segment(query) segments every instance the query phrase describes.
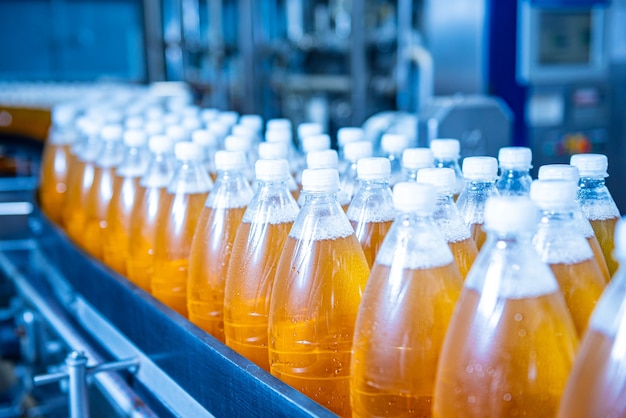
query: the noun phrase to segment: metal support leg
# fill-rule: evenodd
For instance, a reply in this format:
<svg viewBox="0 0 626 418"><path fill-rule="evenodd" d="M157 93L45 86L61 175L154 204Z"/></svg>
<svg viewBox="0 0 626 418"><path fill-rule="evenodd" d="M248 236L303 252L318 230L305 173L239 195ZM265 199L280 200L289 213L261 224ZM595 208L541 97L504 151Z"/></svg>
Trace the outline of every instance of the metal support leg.
<svg viewBox="0 0 626 418"><path fill-rule="evenodd" d="M75 351L69 354L65 362L67 367L67 371L69 380L69 414L71 418L88 418L89 414L89 402L87 390L86 372L87 358L83 352Z"/></svg>

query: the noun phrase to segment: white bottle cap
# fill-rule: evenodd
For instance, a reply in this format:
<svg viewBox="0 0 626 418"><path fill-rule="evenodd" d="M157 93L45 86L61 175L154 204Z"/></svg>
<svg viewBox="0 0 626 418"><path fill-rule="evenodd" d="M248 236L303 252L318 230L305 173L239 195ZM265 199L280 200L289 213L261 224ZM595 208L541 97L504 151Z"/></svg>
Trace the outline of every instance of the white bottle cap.
<svg viewBox="0 0 626 418"><path fill-rule="evenodd" d="M298 137L302 142L304 138L309 136L323 134L323 128L321 124L317 123L302 123L298 126L297 131Z"/></svg>
<svg viewBox="0 0 626 418"><path fill-rule="evenodd" d="M199 107L192 105L187 105L177 110L177 112L181 114L184 118L197 118L198 115L200 110Z"/></svg>
<svg viewBox="0 0 626 418"><path fill-rule="evenodd" d="M199 144L191 142L175 142L175 156L177 160L184 161L199 161L203 158L203 154L201 146Z"/></svg>
<svg viewBox="0 0 626 418"><path fill-rule="evenodd" d="M547 164L549 165L544 165L539 168L538 175L538 180L567 180L573 182L578 183L579 179L579 173L578 168L572 165L566 164Z"/></svg>
<svg viewBox="0 0 626 418"><path fill-rule="evenodd" d="M539 218L539 212L537 207L528 196L508 196L504 197L498 196L488 198L485 206L485 229L503 232L521 232L532 233L536 230Z"/></svg>
<svg viewBox="0 0 626 418"><path fill-rule="evenodd" d="M182 122L182 124L183 128L190 132L201 128L202 124L200 120L196 117L186 117Z"/></svg>
<svg viewBox="0 0 626 418"><path fill-rule="evenodd" d="M214 120L218 118L219 112L220 111L214 108L205 108L207 109L202 109L200 112L200 118L206 123Z"/></svg>
<svg viewBox="0 0 626 418"><path fill-rule="evenodd" d="M416 212L432 214L435 210L437 193L435 189L432 185L420 183L408 182L398 182L393 189L393 203L396 210L403 212Z"/></svg>
<svg viewBox="0 0 626 418"><path fill-rule="evenodd" d="M310 169L338 168L338 153L334 150L329 149L325 150L319 151L314 151L307 153L306 158L307 167Z"/></svg>
<svg viewBox="0 0 626 418"><path fill-rule="evenodd" d="M166 128L166 135L176 142L186 141L188 136L188 134L186 130L181 126L177 125L171 125Z"/></svg>
<svg viewBox="0 0 626 418"><path fill-rule="evenodd" d="M69 105L64 104L60 104L53 107L51 116L54 126L65 126L70 124L73 120L76 114L76 109Z"/></svg>
<svg viewBox="0 0 626 418"><path fill-rule="evenodd" d="M234 111L222 111L218 116L217 120L227 126L230 127L236 124L238 119L239 119L239 113Z"/></svg>
<svg viewBox="0 0 626 418"><path fill-rule="evenodd" d="M199 129L192 132L191 138L193 142L197 143L204 147L211 148L217 148L218 144L218 140L214 133L208 130Z"/></svg>
<svg viewBox="0 0 626 418"><path fill-rule="evenodd" d="M238 136L248 137L252 139L256 138L257 134L257 131L253 128L249 126L244 125L240 125L238 124L239 125L234 125L231 130L231 135Z"/></svg>
<svg viewBox="0 0 626 418"><path fill-rule="evenodd" d="M330 137L326 134L317 134L313 135L307 136L302 139L302 148L305 154L314 151L319 151L329 149L331 144Z"/></svg>
<svg viewBox="0 0 626 418"><path fill-rule="evenodd" d="M381 148L385 153L390 154L398 154L404 151L408 147L409 143L409 138L402 134L384 134L381 139Z"/></svg>
<svg viewBox="0 0 626 418"><path fill-rule="evenodd" d="M118 124L122 122L124 116L122 112L118 110L114 109L111 109L106 112L105 116L105 120L109 123L113 123Z"/></svg>
<svg viewBox="0 0 626 418"><path fill-rule="evenodd" d="M142 117L138 116L130 116L126 118L124 125L126 129L140 129L142 128L144 124L144 120Z"/></svg>
<svg viewBox="0 0 626 418"><path fill-rule="evenodd" d="M230 131L230 126L219 121L211 121L207 126L208 129L212 132L219 138L224 138Z"/></svg>
<svg viewBox="0 0 626 418"><path fill-rule="evenodd" d="M436 188L438 192L452 192L455 188L457 184L456 174L452 168L422 168L417 173L416 182L421 183L430 184Z"/></svg>
<svg viewBox="0 0 626 418"><path fill-rule="evenodd" d="M162 108L158 106L152 106L147 109L146 109L145 113L146 119L151 120L155 120L155 121L163 118L164 112Z"/></svg>
<svg viewBox="0 0 626 418"><path fill-rule="evenodd" d="M267 121L266 127L266 131L279 130L284 130L291 131L292 127L292 124L290 120L286 118L275 118Z"/></svg>
<svg viewBox="0 0 626 418"><path fill-rule="evenodd" d="M174 141L170 138L164 135L158 135L150 137L149 142L149 148L151 152L155 154L159 154L172 153L174 149Z"/></svg>
<svg viewBox="0 0 626 418"><path fill-rule="evenodd" d="M460 141L456 139L433 139L430 143L430 149L432 150L434 158L438 160L456 160L460 158Z"/></svg>
<svg viewBox="0 0 626 418"><path fill-rule="evenodd" d="M350 142L345 145L343 149L344 157L347 161L355 162L362 158L372 157L373 153L373 147L371 142L367 141L358 141L356 142Z"/></svg>
<svg viewBox="0 0 626 418"><path fill-rule="evenodd" d="M362 141L364 137L364 129L357 127L343 127L337 130L337 140L339 147L343 147L349 143L353 142Z"/></svg>
<svg viewBox="0 0 626 418"><path fill-rule="evenodd" d="M626 260L626 218L620 218L617 223L614 234L615 245L614 254L615 258L619 260Z"/></svg>
<svg viewBox="0 0 626 418"><path fill-rule="evenodd" d="M288 148L285 143L277 142L263 142L259 144L258 150L258 154L260 159L288 159Z"/></svg>
<svg viewBox="0 0 626 418"><path fill-rule="evenodd" d="M337 169L304 169L302 175L302 187L304 192L337 192L339 189L339 175Z"/></svg>
<svg viewBox="0 0 626 418"><path fill-rule="evenodd" d="M290 143L292 140L292 135L291 131L287 130L277 129L273 129L275 130L270 130L266 131L265 136L265 140L268 142L275 143L273 142Z"/></svg>
<svg viewBox="0 0 626 418"><path fill-rule="evenodd" d="M81 117L76 121L77 126L82 133L87 136L92 136L97 135L100 131L101 126L94 120L85 117Z"/></svg>
<svg viewBox="0 0 626 418"><path fill-rule="evenodd" d="M243 151L228 151L220 150L215 153L215 164L216 170L220 171L227 170L242 170L246 168L247 164L246 156Z"/></svg>
<svg viewBox="0 0 626 418"><path fill-rule="evenodd" d="M526 147L504 147L499 149L498 158L500 167L525 170L531 168L532 156L532 152L530 148Z"/></svg>
<svg viewBox="0 0 626 418"><path fill-rule="evenodd" d="M580 177L608 177L608 159L606 155L600 154L576 154L571 157L570 164L578 168Z"/></svg>
<svg viewBox="0 0 626 418"><path fill-rule="evenodd" d="M225 150L230 151L242 151L247 152L250 148L252 144L252 138L248 137L228 135L224 140L224 146Z"/></svg>
<svg viewBox="0 0 626 418"><path fill-rule="evenodd" d="M180 121L180 115L178 114L173 113L169 113L164 115L161 119L163 123L167 126L173 125L177 125Z"/></svg>
<svg viewBox="0 0 626 418"><path fill-rule="evenodd" d="M576 183L568 180L536 180L531 183L530 194L530 198L542 209L546 209L564 207L570 207L575 204L576 197L578 188Z"/></svg>
<svg viewBox="0 0 626 418"><path fill-rule="evenodd" d="M408 148L403 151L402 158L402 167L413 170L417 170L434 166L434 158L432 150L429 148Z"/></svg>
<svg viewBox="0 0 626 418"><path fill-rule="evenodd" d="M116 141L122 139L123 131L122 126L118 124L109 124L111 125L106 125L101 129L100 134L101 139L105 141Z"/></svg>
<svg viewBox="0 0 626 418"><path fill-rule="evenodd" d="M148 136L160 135L163 134L164 130L164 126L160 121L154 120L148 120L145 124L144 128L143 128Z"/></svg>
<svg viewBox="0 0 626 418"><path fill-rule="evenodd" d="M124 144L128 147L137 148L145 146L147 140L147 136L143 130L137 130L128 130L124 132L123 138Z"/></svg>
<svg viewBox="0 0 626 418"><path fill-rule="evenodd" d="M265 160L258 160L255 164L255 172L257 180L266 181L283 181L289 179L290 173L289 163L284 159L267 159Z"/></svg>
<svg viewBox="0 0 626 418"><path fill-rule="evenodd" d="M263 125L263 119L260 115L252 114L241 115L239 122L240 125L250 127L256 133L261 132Z"/></svg>
<svg viewBox="0 0 626 418"><path fill-rule="evenodd" d="M492 181L497 179L498 165L497 158L485 156L477 156L473 157L468 157L463 160L462 168L463 176L468 180L477 180Z"/></svg>
<svg viewBox="0 0 626 418"><path fill-rule="evenodd" d="M391 175L391 164L389 159L384 157L366 157L358 160L357 165L357 175L358 179L367 181L368 180L388 180Z"/></svg>

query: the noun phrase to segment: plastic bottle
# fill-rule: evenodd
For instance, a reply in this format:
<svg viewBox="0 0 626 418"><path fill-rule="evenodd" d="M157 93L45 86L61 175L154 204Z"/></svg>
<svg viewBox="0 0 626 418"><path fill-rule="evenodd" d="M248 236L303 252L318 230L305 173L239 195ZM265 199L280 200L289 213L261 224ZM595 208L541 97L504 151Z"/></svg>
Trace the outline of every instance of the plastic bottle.
<svg viewBox="0 0 626 418"><path fill-rule="evenodd" d="M611 276L617 271L618 264L612 255L614 244L614 234L615 226L619 217L619 211L610 193L605 184L605 179L608 175L608 160L606 156L601 154L578 154L571 157L570 164L578 168L580 176L577 200L584 214L590 222L601 247Z"/></svg>
<svg viewBox="0 0 626 418"><path fill-rule="evenodd" d="M113 193L113 185L116 168L123 160L123 131L121 125L113 124L104 126L101 132L101 138L103 142L101 150L96 161L96 166L94 172L93 183L89 191L86 201L86 209L85 226L82 236L83 247L95 258L102 260L103 256L103 230L107 228L107 212Z"/></svg>
<svg viewBox="0 0 626 418"><path fill-rule="evenodd" d="M527 196L530 191L530 187L532 180L529 172L532 167L532 153L529 147L504 147L499 149L498 160L500 168L500 175L495 185L501 196Z"/></svg>
<svg viewBox="0 0 626 418"><path fill-rule="evenodd" d="M351 162L346 159L345 152L345 148L347 144L356 142L363 141L364 137L364 132L362 128L358 127L342 127L337 130L337 143L339 159L339 163L340 181L341 179L341 174L345 171L347 167Z"/></svg>
<svg viewBox="0 0 626 418"><path fill-rule="evenodd" d="M131 216L128 254L126 267L127 277L138 286L147 292L151 291L151 279L153 272L157 222L159 218L159 212L167 211L169 203L167 189L174 173L174 143L171 138L162 135L149 138L149 148L152 155L145 174L140 181L141 199L137 197Z"/></svg>
<svg viewBox="0 0 626 418"><path fill-rule="evenodd" d="M417 178L417 172L423 168L430 168L434 167L434 157L431 148L406 148L402 155L402 162L403 180L415 182Z"/></svg>
<svg viewBox="0 0 626 418"><path fill-rule="evenodd" d="M151 278L151 293L158 299L182 315L187 317L187 287L189 258L192 240L200 214L203 209L207 196L213 185L211 180L202 164L202 151L200 145L192 142L180 142L175 144L175 154L178 161L178 167L167 189L167 194L163 204L164 210L159 210L154 251L154 261L153 274Z"/></svg>
<svg viewBox="0 0 626 418"><path fill-rule="evenodd" d="M254 172L253 167L256 160L256 156L254 156L252 151L253 145L253 138L248 136L239 136L229 135L224 140L224 148L226 151L239 152L243 152L246 157L246 166L242 169L249 184L254 184Z"/></svg>
<svg viewBox="0 0 626 418"><path fill-rule="evenodd" d="M216 178L217 174L215 167L215 154L219 148L218 139L210 130L200 130L192 131L191 137L192 141L201 145L203 152L203 162L213 182Z"/></svg>
<svg viewBox="0 0 626 418"><path fill-rule="evenodd" d="M59 105L52 108L52 125L43 151L40 176L39 196L42 211L55 223L61 224L62 210L68 190L69 159L71 146L75 143L78 137L78 133L73 124L76 111L74 107L67 105Z"/></svg>
<svg viewBox="0 0 626 418"><path fill-rule="evenodd" d="M623 399L626 388L626 360L623 343L626 331L626 268L620 267L602 296L590 320L589 326L580 346L561 401L558 418L614 417L626 417L626 404ZM626 259L626 224L622 218L617 224L615 234L615 254L617 259L622 262Z"/></svg>
<svg viewBox="0 0 626 418"><path fill-rule="evenodd" d="M266 124L266 133L270 131L279 130L283 130L291 132L293 128L291 120L286 118L274 118L268 120Z"/></svg>
<svg viewBox="0 0 626 418"><path fill-rule="evenodd" d="M600 268L606 284L609 282L611 277L602 250L589 221L583 213L579 205L577 205L573 208L574 212L575 223L579 230L585 237L594 254L594 257ZM572 182L577 185L579 181L579 173L577 167L567 164L550 164L539 167L538 176L538 180L564 180Z"/></svg>
<svg viewBox="0 0 626 418"><path fill-rule="evenodd" d="M403 178L401 163L402 154L409 144L409 139L406 135L400 134L384 134L381 138L381 153L391 161L391 172L390 185L392 186L398 182L402 182Z"/></svg>
<svg viewBox="0 0 626 418"><path fill-rule="evenodd" d="M337 151L330 149L324 149L326 150L312 151L306 154L306 158L307 168L312 169L334 169L338 170L338 155ZM337 200L346 212L351 201L345 192L340 188L337 194ZM301 207L304 204L305 196L301 194L298 199L298 202Z"/></svg>
<svg viewBox="0 0 626 418"><path fill-rule="evenodd" d="M541 218L538 230L533 239L533 243L542 260L550 267L559 285L579 336L582 337L592 312L604 289L605 280L591 248L577 225L574 213L577 206L575 201L577 188L575 183L562 180L537 180L532 183L530 193L531 198L541 210Z"/></svg>
<svg viewBox="0 0 626 418"><path fill-rule="evenodd" d="M298 125L297 130L298 142L300 149L303 154L306 154L306 151L303 146L305 137L320 135L323 134L324 130L323 126L321 124L313 122L306 122Z"/></svg>
<svg viewBox="0 0 626 418"><path fill-rule="evenodd" d="M225 281L224 300L224 328L226 344L264 369L270 371L268 351L268 320L271 292L278 262L288 235L299 210L297 203L289 191L287 185L291 176L287 160L257 160L256 167L256 175L259 185L246 211L234 241Z"/></svg>
<svg viewBox="0 0 626 418"><path fill-rule="evenodd" d="M347 217L336 199L339 183L338 173L335 169L307 170L303 174L303 190L307 196L305 203L294 223L279 261L271 296L269 322L269 352L271 373L340 416L350 416L349 381L350 359L355 322L360 301L369 273L366 259Z"/></svg>
<svg viewBox="0 0 626 418"><path fill-rule="evenodd" d="M258 153L261 160L271 160L284 159L289 161L289 148L287 144L282 142L263 142L259 144ZM290 174L287 184L290 191L297 202L300 194L300 189L294 177Z"/></svg>
<svg viewBox="0 0 626 418"><path fill-rule="evenodd" d="M448 329L439 363L433 414L437 417L501 417L524 416L544 417L555 416L578 344L576 332L557 282L548 266L542 262L532 245L531 238L538 222L538 209L528 197L493 197L487 202L485 227L488 232L488 239L476 260L466 280Z"/></svg>
<svg viewBox="0 0 626 418"><path fill-rule="evenodd" d="M450 168L454 170L457 180L457 185L453 193L455 202L457 199L464 186L464 177L459 165L460 153L460 141L456 139L433 139L430 144L430 148L433 154L434 162L434 167L445 168Z"/></svg>
<svg viewBox="0 0 626 418"><path fill-rule="evenodd" d="M290 164L290 168L292 175L296 174L300 168L300 156L293 142L291 128L287 129L282 129L276 128L270 129L271 126L275 126L277 124L270 124L271 120L268 123L268 129L265 134L266 143L276 143L276 142L284 144L288 149L288 160ZM279 123L278 126L282 126Z"/></svg>
<svg viewBox="0 0 626 418"><path fill-rule="evenodd" d="M236 233L248 204L254 193L243 172L247 164L246 155L240 151L218 151L215 158L218 177L200 215L191 245L189 260L189 276L187 286L187 307L190 321L223 342L225 341L223 317L224 285L231 253Z"/></svg>
<svg viewBox="0 0 626 418"><path fill-rule="evenodd" d="M393 199L398 215L380 251L373 268L361 304L356 327L351 368L351 396L354 416L409 416L430 417L438 361L445 334L463 283L449 248L432 217L435 207L436 191L429 184L399 183L394 188Z"/></svg>
<svg viewBox="0 0 626 418"><path fill-rule="evenodd" d="M348 142L343 149L344 159L347 163L344 170L340 174L340 189L349 201L350 199L351 201L359 186L357 167L358 160L362 158L370 158L373 154L373 148L371 142L367 141Z"/></svg>
<svg viewBox="0 0 626 418"><path fill-rule="evenodd" d="M386 235L390 228L395 214L389 181L391 173L390 161L386 158L361 158L357 164L359 187L347 211L347 215L364 252L369 268L373 266L378 252Z"/></svg>
<svg viewBox="0 0 626 418"><path fill-rule="evenodd" d="M190 140L190 133L181 126L177 125L171 125L166 127L165 134L169 137L175 142L181 142Z"/></svg>
<svg viewBox="0 0 626 418"><path fill-rule="evenodd" d="M495 187L495 183L497 178L497 160L492 157L468 157L463 160L463 174L466 180L466 183L457 200L456 204L465 222L470 227L471 235L479 251L481 249L486 239L486 234L483 228L485 217L484 211L486 202L490 197L499 196L499 193Z"/></svg>
<svg viewBox="0 0 626 418"><path fill-rule="evenodd" d="M478 253L477 247L471 236L471 232L460 213L453 199L453 191L456 186L456 176L453 170L448 168L423 168L417 174L416 182L429 184L435 187L437 191L437 202L436 209L433 216L450 248L457 266L463 279L465 279Z"/></svg>

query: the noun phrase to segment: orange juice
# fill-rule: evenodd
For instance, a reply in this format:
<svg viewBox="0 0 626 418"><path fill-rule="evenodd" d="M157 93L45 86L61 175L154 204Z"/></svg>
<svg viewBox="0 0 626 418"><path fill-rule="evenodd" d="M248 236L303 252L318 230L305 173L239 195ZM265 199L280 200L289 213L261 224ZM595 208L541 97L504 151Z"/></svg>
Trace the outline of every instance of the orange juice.
<svg viewBox="0 0 626 418"><path fill-rule="evenodd" d="M390 228L394 220L388 220L380 222L365 222L359 223L355 220L351 220L351 223L355 231L356 236L360 243L365 255L368 265L371 268L374 264L378 252L386 235Z"/></svg>
<svg viewBox="0 0 626 418"><path fill-rule="evenodd" d="M599 219L589 219L590 222L603 253L609 272L611 276L617 271L618 263L613 257L614 243L614 230L619 217L614 217Z"/></svg>
<svg viewBox="0 0 626 418"><path fill-rule="evenodd" d="M57 144L50 142L46 144L42 157L40 179L40 191L39 196L42 211L55 223L60 224L61 222L62 210L67 193L68 181L68 161L70 153L70 143L65 143Z"/></svg>
<svg viewBox="0 0 626 418"><path fill-rule="evenodd" d="M471 237L457 241L447 241L454 257L456 265L459 269L462 278L465 278L469 272L477 255L478 251L476 245Z"/></svg>
<svg viewBox="0 0 626 418"><path fill-rule="evenodd" d="M475 243L478 250L480 250L484 244L486 240L487 236L483 228L483 223L475 223L470 225L470 227L472 238Z"/></svg>

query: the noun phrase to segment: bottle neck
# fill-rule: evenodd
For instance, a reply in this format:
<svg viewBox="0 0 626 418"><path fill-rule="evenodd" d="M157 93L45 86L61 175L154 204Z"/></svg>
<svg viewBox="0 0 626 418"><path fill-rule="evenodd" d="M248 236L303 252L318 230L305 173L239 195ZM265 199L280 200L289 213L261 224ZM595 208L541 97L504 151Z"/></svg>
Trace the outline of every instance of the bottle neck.
<svg viewBox="0 0 626 418"><path fill-rule="evenodd" d="M580 188L589 189L595 189L605 187L605 178L601 176L597 176L599 177L581 177L579 181L579 186Z"/></svg>
<svg viewBox="0 0 626 418"><path fill-rule="evenodd" d="M179 162L178 168L168 188L168 192L173 193L206 193L211 190L213 184L207 172L199 160L185 160Z"/></svg>

